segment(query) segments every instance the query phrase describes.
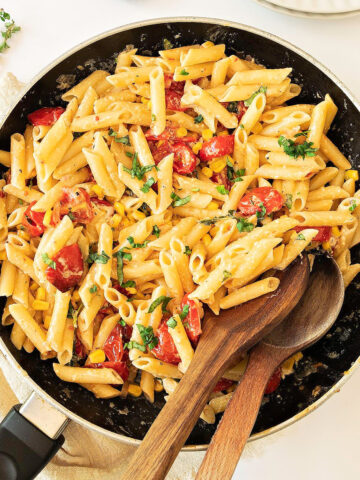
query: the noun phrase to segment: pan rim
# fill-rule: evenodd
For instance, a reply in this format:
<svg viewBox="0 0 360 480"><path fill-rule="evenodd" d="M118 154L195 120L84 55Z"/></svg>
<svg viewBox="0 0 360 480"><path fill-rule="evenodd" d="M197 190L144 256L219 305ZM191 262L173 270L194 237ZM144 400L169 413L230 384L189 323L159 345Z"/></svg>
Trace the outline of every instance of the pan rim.
<svg viewBox="0 0 360 480"><path fill-rule="evenodd" d="M45 67L27 83L8 108L0 122L0 130L16 105L30 90L32 86L61 62L91 44L120 32L126 31L145 26L169 23L210 23L217 26L231 27L261 36L283 46L307 60L334 82L345 94L354 105L360 114L360 102L345 84L322 63L298 47L278 36L257 28L236 22L215 18L187 16L157 18L135 22L111 29L90 38L78 44L58 57ZM21 366L5 345L4 341L0 337L0 349L7 360L17 372L21 373L26 383L42 398L68 417L84 427L113 439L137 447L142 441L122 434L113 432L98 426L69 410L44 391L28 374ZM297 414L275 426L253 435L248 440L255 441L277 432L291 425L315 410L340 389L360 365L360 355L348 371L344 372L343 377L336 383L321 397L316 401ZM182 451L202 451L207 449L208 443L199 445L188 445L182 448Z"/></svg>

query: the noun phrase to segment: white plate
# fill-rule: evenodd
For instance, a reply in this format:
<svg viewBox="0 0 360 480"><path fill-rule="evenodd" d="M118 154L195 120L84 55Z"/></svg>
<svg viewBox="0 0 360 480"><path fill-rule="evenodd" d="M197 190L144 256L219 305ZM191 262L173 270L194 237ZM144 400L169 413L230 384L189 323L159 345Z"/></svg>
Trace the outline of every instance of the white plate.
<svg viewBox="0 0 360 480"><path fill-rule="evenodd" d="M332 14L339 13L352 12L360 9L360 0L267 0L267 1L283 8L285 8L304 12L315 13Z"/></svg>
<svg viewBox="0 0 360 480"><path fill-rule="evenodd" d="M308 18L328 19L337 19L356 15L360 14L360 0L316 0L312 1L313 0L253 0L257 3L276 12L281 13ZM349 7L349 1L355 2L359 5L357 9L338 11L333 10L332 12L308 11L300 9L299 8L310 1L313 4L318 2L329 5L330 2L342 3L348 7ZM278 4L283 3L292 4L293 8L289 8L278 5ZM311 8L314 9L314 4ZM347 8L343 6L342 8Z"/></svg>

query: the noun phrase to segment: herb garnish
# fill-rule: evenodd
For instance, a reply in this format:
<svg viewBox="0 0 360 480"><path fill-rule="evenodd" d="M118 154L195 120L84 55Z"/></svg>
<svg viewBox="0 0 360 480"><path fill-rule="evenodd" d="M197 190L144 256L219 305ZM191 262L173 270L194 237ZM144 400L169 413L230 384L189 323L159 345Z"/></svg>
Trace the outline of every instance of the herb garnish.
<svg viewBox="0 0 360 480"><path fill-rule="evenodd" d="M254 229L254 225L250 222L249 222L244 218L240 218L236 225L239 232L249 232L253 230Z"/></svg>
<svg viewBox="0 0 360 480"><path fill-rule="evenodd" d="M123 249L118 250L114 255L116 257L117 261L117 278L120 286L123 282L123 260L125 259L129 261L133 260L132 259L132 255L128 252L124 252Z"/></svg>
<svg viewBox="0 0 360 480"><path fill-rule="evenodd" d="M171 199L172 197L173 201L171 205L174 207L177 207L182 206L190 202L191 200L191 195L189 195L183 198L179 197L178 195L173 192L171 194Z"/></svg>
<svg viewBox="0 0 360 480"><path fill-rule="evenodd" d="M259 219L257 220L261 220L265 217L266 213L266 209L263 203L262 202L258 205L260 209L261 210L256 212L256 217Z"/></svg>
<svg viewBox="0 0 360 480"><path fill-rule="evenodd" d="M118 323L122 326L126 327L125 326L127 325L125 321L122 319L120 319Z"/></svg>
<svg viewBox="0 0 360 480"><path fill-rule="evenodd" d="M146 352L146 347L143 345L142 345L135 341L131 341L129 342L124 344L124 349L128 349L129 350L135 348L143 352Z"/></svg>
<svg viewBox="0 0 360 480"><path fill-rule="evenodd" d="M132 168L130 169L124 166L123 165L123 170L130 174L132 178L136 178L140 180L142 180L145 174L145 173L149 172L152 168L156 168L156 167L155 163L154 165L141 166L138 161L138 154L136 153L132 154L128 151L127 154L130 153L132 160L133 158Z"/></svg>
<svg viewBox="0 0 360 480"><path fill-rule="evenodd" d="M224 270L223 273L223 278L222 282L224 282L231 277L232 274L230 274L232 273L226 270Z"/></svg>
<svg viewBox="0 0 360 480"><path fill-rule="evenodd" d="M107 255L103 250L100 254L96 252L94 253L90 253L86 261L90 264L90 263L105 264L109 261L110 257L111 256Z"/></svg>
<svg viewBox="0 0 360 480"><path fill-rule="evenodd" d="M136 324L137 327L144 344L144 346L148 346L149 350L152 350L157 345L159 340L158 339L154 334L152 326L146 327L140 324Z"/></svg>
<svg viewBox="0 0 360 480"><path fill-rule="evenodd" d="M183 322L187 316L189 312L190 306L187 304L185 304L183 308L181 313L179 315L180 318Z"/></svg>
<svg viewBox="0 0 360 480"><path fill-rule="evenodd" d="M191 248L187 245L186 244L184 253L189 256L190 256L192 252Z"/></svg>
<svg viewBox="0 0 360 480"><path fill-rule="evenodd" d="M15 21L11 19L10 14L9 14L2 9L0 9L0 20L5 23L4 24L6 30L5 31L1 31L1 35L3 39L1 43L0 44L0 53L9 48L11 48L10 47L7 42L12 36L15 33L21 30L21 28L20 27L15 25Z"/></svg>
<svg viewBox="0 0 360 480"><path fill-rule="evenodd" d="M152 177L150 177L144 184L144 185L141 189L142 192L147 193L148 193L151 187L154 183L156 183L154 178Z"/></svg>
<svg viewBox="0 0 360 480"><path fill-rule="evenodd" d="M301 233L297 235L296 240L306 240L305 236Z"/></svg>
<svg viewBox="0 0 360 480"><path fill-rule="evenodd" d="M134 238L132 236L128 236L127 239L132 249L133 248L145 248L149 242L148 241L144 241L144 243L135 243Z"/></svg>
<svg viewBox="0 0 360 480"><path fill-rule="evenodd" d="M189 71L188 73L185 69L183 69L180 71L180 75L189 75Z"/></svg>
<svg viewBox="0 0 360 480"><path fill-rule="evenodd" d="M243 181L242 176L245 175L245 169L235 170L231 161L230 161L228 157L226 161L227 165L227 175L228 179L232 182L236 182Z"/></svg>
<svg viewBox="0 0 360 480"><path fill-rule="evenodd" d="M230 101L226 108L230 113L238 113L238 102L236 101L232 101L231 103Z"/></svg>
<svg viewBox="0 0 360 480"><path fill-rule="evenodd" d="M98 288L97 289L97 285L94 285L89 288L90 293L94 293L96 292Z"/></svg>
<svg viewBox="0 0 360 480"><path fill-rule="evenodd" d="M170 301L172 298L173 297L161 296L160 296L151 303L148 310L148 313L150 313L154 312L156 308L160 305L162 305L162 312L166 312L167 306Z"/></svg>
<svg viewBox="0 0 360 480"><path fill-rule="evenodd" d="M203 120L203 116L200 114L194 118L194 123L198 124L202 122Z"/></svg>
<svg viewBox="0 0 360 480"><path fill-rule="evenodd" d="M78 316L83 306L81 304L77 310L73 307L72 303L70 302L67 315L67 318L72 318L73 320L73 325L76 329L77 325L77 322Z"/></svg>
<svg viewBox="0 0 360 480"><path fill-rule="evenodd" d="M47 253L43 253L42 256L42 258L43 262L51 268L55 270L56 270L56 262L51 259L48 255Z"/></svg>
<svg viewBox="0 0 360 480"><path fill-rule="evenodd" d="M283 136L279 136L278 143L283 149L286 154L291 157L298 158L300 155L303 159L307 156L310 157L314 157L317 149L313 147L313 142L308 142L306 141L301 144L296 144L294 141Z"/></svg>
<svg viewBox="0 0 360 480"><path fill-rule="evenodd" d="M260 88L252 94L249 98L244 101L244 105L248 107L249 107L257 95L263 93L265 94L267 90L267 87L265 86L260 86Z"/></svg>
<svg viewBox="0 0 360 480"><path fill-rule="evenodd" d="M135 288L136 286L136 285L135 281L130 280L120 285L124 288Z"/></svg>
<svg viewBox="0 0 360 480"><path fill-rule="evenodd" d="M351 201L351 205L349 207L349 211L351 212L355 212L353 211L357 208L357 204L355 200L353 198Z"/></svg>
<svg viewBox="0 0 360 480"><path fill-rule="evenodd" d="M156 115L154 114L151 115L151 119L154 123L156 120Z"/></svg>
<svg viewBox="0 0 360 480"><path fill-rule="evenodd" d="M227 195L229 194L229 190L226 189L224 185L220 185L216 187L217 191L221 194L223 195Z"/></svg>
<svg viewBox="0 0 360 480"><path fill-rule="evenodd" d="M129 136L127 136L119 137L115 131L111 128L109 128L109 133L108 131L109 136L113 136L116 143L121 143L125 145L130 145L130 143Z"/></svg>
<svg viewBox="0 0 360 480"><path fill-rule="evenodd" d="M287 193L286 196L285 206L290 210L292 207L293 199L293 195Z"/></svg>
<svg viewBox="0 0 360 480"><path fill-rule="evenodd" d="M163 41L164 49L167 50L168 50L173 48L173 44L166 38L164 38Z"/></svg>
<svg viewBox="0 0 360 480"><path fill-rule="evenodd" d="M167 321L167 326L170 328L174 329L177 325L177 321L172 317Z"/></svg>
<svg viewBox="0 0 360 480"><path fill-rule="evenodd" d="M152 234L156 236L156 238L159 238L160 234L160 230L158 226L156 225L154 225L152 230Z"/></svg>

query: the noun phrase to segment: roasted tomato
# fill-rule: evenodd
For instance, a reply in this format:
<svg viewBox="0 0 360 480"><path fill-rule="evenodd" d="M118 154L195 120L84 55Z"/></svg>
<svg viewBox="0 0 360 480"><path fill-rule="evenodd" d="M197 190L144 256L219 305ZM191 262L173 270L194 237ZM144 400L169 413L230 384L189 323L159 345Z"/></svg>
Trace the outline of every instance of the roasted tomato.
<svg viewBox="0 0 360 480"><path fill-rule="evenodd" d="M265 389L265 394L269 394L274 392L278 387L280 385L281 379L281 371L280 366L273 374L268 383Z"/></svg>
<svg viewBox="0 0 360 480"><path fill-rule="evenodd" d="M262 207L266 208L266 215L279 210L283 207L284 200L281 194L276 190L270 187L259 187L250 190L243 196L239 203L238 208L240 212L243 216L249 216L253 215L257 212L262 212Z"/></svg>
<svg viewBox="0 0 360 480"><path fill-rule="evenodd" d="M201 308L198 301L194 300L188 298L188 293L183 298L180 307L182 311L185 305L189 305L189 312L183 321L183 322L187 335L193 344L196 345L202 332L201 327L201 321L200 314Z"/></svg>
<svg viewBox="0 0 360 480"><path fill-rule="evenodd" d="M220 185L224 185L226 189L230 191L232 186L232 185L227 175L227 167L225 167L222 171L218 173L214 173L211 178L212 181L219 184Z"/></svg>
<svg viewBox="0 0 360 480"><path fill-rule="evenodd" d="M29 114L28 117L29 122L34 126L40 126L38 125L46 126L50 126L54 124L59 118L65 110L64 108L60 107L45 107L37 110Z"/></svg>
<svg viewBox="0 0 360 480"><path fill-rule="evenodd" d="M49 265L46 269L46 276L49 282L62 292L66 292L71 288L78 284L82 276L84 269L84 264L81 252L79 246L75 244L63 247L51 260L55 263L55 268Z"/></svg>
<svg viewBox="0 0 360 480"><path fill-rule="evenodd" d="M78 337L76 337L75 342L74 348L74 352L78 357L82 359L86 357L86 349Z"/></svg>
<svg viewBox="0 0 360 480"><path fill-rule="evenodd" d="M232 113L235 113L239 121L240 123L240 121L248 108L249 107L246 107L243 101L239 101L237 102L224 102L223 105L226 108Z"/></svg>
<svg viewBox="0 0 360 480"><path fill-rule="evenodd" d="M127 325L123 326L118 323L114 328L107 339L104 345L103 349L108 360L112 362L119 362L124 360L124 357L126 357L127 351L125 353L123 346L123 340L128 341L130 340L132 329L131 327Z"/></svg>
<svg viewBox="0 0 360 480"><path fill-rule="evenodd" d="M156 143L152 142L152 145L150 145L150 150L151 148L153 158L156 165L164 158L171 153L172 153L171 145L168 141L164 140L162 144L158 147L157 147Z"/></svg>
<svg viewBox="0 0 360 480"><path fill-rule="evenodd" d="M231 380L225 379L226 378L221 378L217 383L214 388L213 392L219 392L227 389L235 383Z"/></svg>
<svg viewBox="0 0 360 480"><path fill-rule="evenodd" d="M309 229L314 229L318 230L318 234L313 238L313 241L322 242L326 242L330 240L331 236L331 227L329 226L323 226L313 227L309 226L303 227L297 227L299 226L293 228L297 232L301 232L302 230Z"/></svg>
<svg viewBox="0 0 360 480"><path fill-rule="evenodd" d="M167 322L168 318L164 318L161 323L156 333L158 340L157 346L152 349L151 352L158 359L172 364L176 364L180 363L180 357L177 350L174 342L168 330Z"/></svg>
<svg viewBox="0 0 360 480"><path fill-rule="evenodd" d="M122 362L104 361L106 362L99 363L95 363L86 365L87 368L111 368L117 372L123 380L125 382L128 378L129 374L129 370L127 365L126 362L120 361Z"/></svg>
<svg viewBox="0 0 360 480"><path fill-rule="evenodd" d="M165 90L166 106L167 110L180 111L184 111L189 107L185 106L182 106L181 103L182 94L170 89L169 90Z"/></svg>
<svg viewBox="0 0 360 480"><path fill-rule="evenodd" d="M165 82L165 89L171 90L181 95L183 95L184 91L185 83L184 81L174 81L173 78L173 74L171 73L166 73L164 74Z"/></svg>
<svg viewBox="0 0 360 480"><path fill-rule="evenodd" d="M172 147L172 153L174 153L174 158L173 169L176 173L183 174L188 174L193 172L196 168L197 158L189 146L184 143L175 143Z"/></svg>
<svg viewBox="0 0 360 480"><path fill-rule="evenodd" d="M31 237L39 236L39 235L43 234L45 230L45 226L43 225L43 221L45 213L43 212L36 212L32 210L32 206L37 202L33 201L27 208L24 213L22 220L22 224L27 230Z"/></svg>
<svg viewBox="0 0 360 480"><path fill-rule="evenodd" d="M232 154L234 147L234 135L226 135L214 137L204 143L199 153L201 161L209 161L215 158L223 156Z"/></svg>
<svg viewBox="0 0 360 480"><path fill-rule="evenodd" d="M86 224L91 222L94 217L94 213L89 194L83 188L72 188L64 187L62 196L59 202L54 205L53 212L53 220L56 225L65 215L69 215L72 220L78 222Z"/></svg>

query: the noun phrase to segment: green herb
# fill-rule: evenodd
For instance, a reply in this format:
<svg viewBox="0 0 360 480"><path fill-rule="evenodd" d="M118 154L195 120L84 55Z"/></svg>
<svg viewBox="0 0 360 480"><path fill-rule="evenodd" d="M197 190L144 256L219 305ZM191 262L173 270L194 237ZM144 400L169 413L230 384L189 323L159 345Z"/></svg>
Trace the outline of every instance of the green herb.
<svg viewBox="0 0 360 480"><path fill-rule="evenodd" d="M286 196L285 206L290 210L292 207L293 199L293 195L287 193Z"/></svg>
<svg viewBox="0 0 360 480"><path fill-rule="evenodd" d="M75 216L74 215L71 211L67 214L69 218L73 221L75 220Z"/></svg>
<svg viewBox="0 0 360 480"><path fill-rule="evenodd" d="M25 231L25 227L22 225L21 224L20 229L23 231Z"/></svg>
<svg viewBox="0 0 360 480"><path fill-rule="evenodd" d="M240 129L244 129L245 128L243 124L240 124L239 127Z"/></svg>
<svg viewBox="0 0 360 480"><path fill-rule="evenodd" d="M294 135L295 138L303 136L307 137L307 136L309 132L309 130L305 130L307 131L302 131Z"/></svg>
<svg viewBox="0 0 360 480"><path fill-rule="evenodd" d="M122 319L121 318L119 322L118 322L120 325L125 327L127 325L125 321Z"/></svg>
<svg viewBox="0 0 360 480"><path fill-rule="evenodd" d="M22 205L24 204L22 203L24 203L22 199L18 199L19 204Z"/></svg>
<svg viewBox="0 0 360 480"><path fill-rule="evenodd" d="M184 325L184 327L188 329L190 328L189 324L190 323L186 322L182 324Z"/></svg>
<svg viewBox="0 0 360 480"><path fill-rule="evenodd" d="M229 112L238 114L238 102L236 101L231 101L233 102L229 102L227 107L226 107Z"/></svg>
<svg viewBox="0 0 360 480"><path fill-rule="evenodd" d="M132 281L130 280L120 285L124 288L135 288L136 286L136 285L135 281Z"/></svg>
<svg viewBox="0 0 360 480"><path fill-rule="evenodd" d="M186 318L189 312L190 307L187 303L183 308L182 311L179 315L179 317L180 317L182 321Z"/></svg>
<svg viewBox="0 0 360 480"><path fill-rule="evenodd" d="M256 213L256 217L260 220L261 220L265 217L266 213L266 209L263 203L261 201L258 206L260 207L260 211L257 211Z"/></svg>
<svg viewBox="0 0 360 480"><path fill-rule="evenodd" d="M134 155L135 154L131 154L133 153L127 151L126 153L125 151L126 156L127 156L132 159L133 159Z"/></svg>
<svg viewBox="0 0 360 480"><path fill-rule="evenodd" d="M144 344L144 346L148 346L149 350L152 350L157 345L159 340L158 339L154 334L152 326L146 327L140 324L136 324L139 332Z"/></svg>
<svg viewBox="0 0 360 480"><path fill-rule="evenodd" d="M115 131L111 128L110 128L108 133L110 134L108 135L114 137L115 142L117 143L121 143L125 145L130 145L130 143L129 136L127 136L119 137Z"/></svg>
<svg viewBox="0 0 360 480"><path fill-rule="evenodd" d="M191 195L189 195L183 198L181 198L173 192L171 195L171 197L173 200L172 204L170 204L174 207L177 207L182 206L190 202L191 200Z"/></svg>
<svg viewBox="0 0 360 480"><path fill-rule="evenodd" d="M349 208L349 211L352 212L357 208L357 204L355 200L353 199L351 202L351 204Z"/></svg>
<svg viewBox="0 0 360 480"><path fill-rule="evenodd" d="M155 163L154 165L141 166L138 161L138 155L136 152L134 155L130 153L132 160L133 158L132 168L130 169L124 166L123 165L123 170L130 174L132 178L137 178L140 180L142 180L145 174L145 173L149 172L152 168L156 168L156 167ZM129 153L131 152L127 152L127 154Z"/></svg>
<svg viewBox="0 0 360 480"><path fill-rule="evenodd" d="M15 21L11 19L10 14L9 14L2 9L0 9L0 19L3 23L4 21L5 30L0 32L3 39L0 43L0 52L2 52L7 49L10 48L7 42L12 36L16 32L20 31L20 27L15 25Z"/></svg>
<svg viewBox="0 0 360 480"><path fill-rule="evenodd" d="M160 296L152 302L150 306L149 305L148 313L150 313L154 312L156 308L160 305L162 305L162 311L165 312L168 304L172 297L162 296Z"/></svg>
<svg viewBox="0 0 360 480"><path fill-rule="evenodd" d="M167 326L170 328L174 329L177 325L177 321L172 317L167 321Z"/></svg>
<svg viewBox="0 0 360 480"><path fill-rule="evenodd" d="M235 170L232 163L229 159L228 156L226 160L227 166L227 175L228 179L232 182L236 182L243 181L242 176L245 175L245 169Z"/></svg>
<svg viewBox="0 0 360 480"><path fill-rule="evenodd" d="M160 230L158 226L156 225L154 225L152 230L152 234L156 236L156 238L159 238L160 234Z"/></svg>
<svg viewBox="0 0 360 480"><path fill-rule="evenodd" d="M240 218L236 225L239 232L249 232L253 230L254 229L254 225L250 222L249 222L244 218Z"/></svg>
<svg viewBox="0 0 360 480"><path fill-rule="evenodd" d="M305 240L305 236L301 233L297 235L296 240Z"/></svg>
<svg viewBox="0 0 360 480"><path fill-rule="evenodd" d="M201 223L205 225L212 225L216 223L216 222L226 218L228 218L229 215L225 215L223 216L215 216L211 218L207 219L200 220L199 224L200 223Z"/></svg>
<svg viewBox="0 0 360 480"><path fill-rule="evenodd" d="M93 286L89 288L90 293L92 294L96 292L98 288L96 287L98 286L94 285Z"/></svg>
<svg viewBox="0 0 360 480"><path fill-rule="evenodd" d="M156 120L156 115L154 114L151 115L151 119L154 123Z"/></svg>
<svg viewBox="0 0 360 480"><path fill-rule="evenodd" d="M73 306L71 302L70 302L67 315L67 318L72 318L73 322L73 325L76 329L77 325L78 316L83 307L81 304L77 310L73 307Z"/></svg>
<svg viewBox="0 0 360 480"><path fill-rule="evenodd" d="M200 191L200 188L192 188L191 191L195 193Z"/></svg>
<svg viewBox="0 0 360 480"><path fill-rule="evenodd" d="M202 122L203 120L203 116L200 114L194 118L194 123L198 124Z"/></svg>
<svg viewBox="0 0 360 480"><path fill-rule="evenodd" d="M105 264L109 261L110 257L103 251L99 255L97 252L93 253L90 253L86 261L90 264L90 263Z"/></svg>
<svg viewBox="0 0 360 480"><path fill-rule="evenodd" d="M173 48L173 44L166 38L164 38L163 41L164 49L167 50L168 50Z"/></svg>
<svg viewBox="0 0 360 480"><path fill-rule="evenodd" d="M266 94L267 88L266 86L260 86L260 88L251 95L248 99L244 101L244 105L248 107L250 106L253 101L256 97L258 95L262 93Z"/></svg>
<svg viewBox="0 0 360 480"><path fill-rule="evenodd" d="M152 177L150 177L144 184L144 185L141 189L142 192L147 193L148 193L151 187L154 183L156 183L154 178Z"/></svg>
<svg viewBox="0 0 360 480"><path fill-rule="evenodd" d="M55 270L56 270L56 262L51 259L48 255L47 253L43 253L42 256L42 258L43 262L51 268Z"/></svg>
<svg viewBox="0 0 360 480"><path fill-rule="evenodd" d="M229 192L225 187L224 185L220 185L216 187L217 191L221 194L224 195L228 195L229 193Z"/></svg>
<svg viewBox="0 0 360 480"><path fill-rule="evenodd" d="M147 241L141 244L142 243L136 243L135 244L134 239L132 236L128 236L127 239L132 249L133 248L145 248L149 242Z"/></svg>
<svg viewBox="0 0 360 480"><path fill-rule="evenodd" d="M185 69L183 69L180 71L180 75L186 76L184 75L189 75L189 71L188 73Z"/></svg>
<svg viewBox="0 0 360 480"><path fill-rule="evenodd" d="M223 279L222 281L224 282L231 277L232 274L230 274L232 273L226 270L224 270L223 273Z"/></svg>
<svg viewBox="0 0 360 480"><path fill-rule="evenodd" d="M146 347L143 345L142 345L135 341L131 341L129 342L124 344L124 349L128 349L129 350L135 348L143 352L146 352Z"/></svg>
<svg viewBox="0 0 360 480"><path fill-rule="evenodd" d="M132 259L132 255L128 252L124 252L123 249L118 250L114 255L116 257L117 261L117 278L120 286L123 282L123 260L125 259L129 261L133 260Z"/></svg>
<svg viewBox="0 0 360 480"><path fill-rule="evenodd" d="M297 158L300 156L304 159L306 156L311 157L315 156L317 149L312 146L314 142L308 142L306 141L301 144L296 144L294 141L283 136L279 136L278 143L283 149L286 154L291 157Z"/></svg>
<svg viewBox="0 0 360 480"><path fill-rule="evenodd" d="M191 255L192 251L190 247L186 245L185 248L185 249L184 253L189 256Z"/></svg>

